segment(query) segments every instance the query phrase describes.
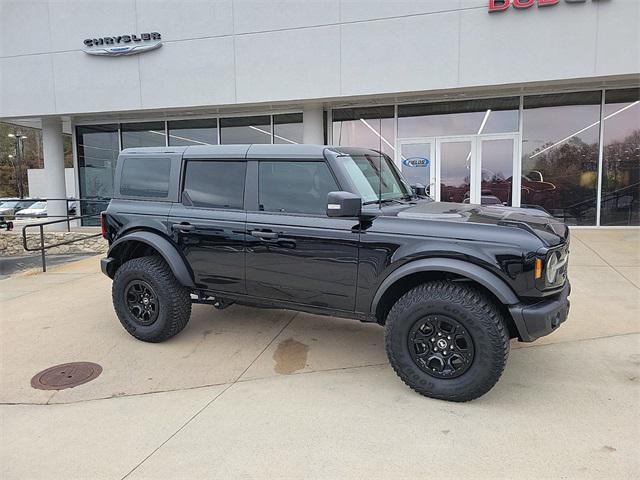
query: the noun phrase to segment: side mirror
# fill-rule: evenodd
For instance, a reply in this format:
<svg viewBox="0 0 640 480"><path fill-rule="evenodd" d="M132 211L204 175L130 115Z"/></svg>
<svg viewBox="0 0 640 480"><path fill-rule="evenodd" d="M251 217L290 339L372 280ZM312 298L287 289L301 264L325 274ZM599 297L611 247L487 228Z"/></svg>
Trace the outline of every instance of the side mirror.
<svg viewBox="0 0 640 480"><path fill-rule="evenodd" d="M419 183L414 184L416 185L411 185L412 190L413 190L415 195L422 197L426 196L426 188L423 184Z"/></svg>
<svg viewBox="0 0 640 480"><path fill-rule="evenodd" d="M357 195L350 192L342 191L337 191L335 192L329 192L327 198L327 208L326 212L328 217L357 217L360 215L362 206L362 199Z"/></svg>

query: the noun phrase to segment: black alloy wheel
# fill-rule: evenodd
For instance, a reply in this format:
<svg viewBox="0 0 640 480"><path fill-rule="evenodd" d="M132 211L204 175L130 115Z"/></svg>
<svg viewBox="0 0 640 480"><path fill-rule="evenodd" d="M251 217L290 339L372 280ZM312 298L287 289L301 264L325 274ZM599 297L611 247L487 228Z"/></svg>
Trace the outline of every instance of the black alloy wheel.
<svg viewBox="0 0 640 480"><path fill-rule="evenodd" d="M427 374L435 378L448 379L455 378L467 371L473 362L474 356L474 347L472 339L466 328L458 321L443 315L432 315L420 319L415 322L408 335L408 346L411 357L418 367Z"/></svg>
<svg viewBox="0 0 640 480"><path fill-rule="evenodd" d="M129 282L125 290L125 295L127 307L134 321L141 326L148 326L153 324L158 318L159 306L158 298L152 287L145 281L137 279Z"/></svg>

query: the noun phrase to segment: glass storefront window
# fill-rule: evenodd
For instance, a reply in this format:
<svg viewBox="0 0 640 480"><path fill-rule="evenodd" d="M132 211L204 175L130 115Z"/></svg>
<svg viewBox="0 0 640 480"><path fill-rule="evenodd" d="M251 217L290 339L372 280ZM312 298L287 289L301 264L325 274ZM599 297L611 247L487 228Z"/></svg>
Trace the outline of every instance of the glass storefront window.
<svg viewBox="0 0 640 480"><path fill-rule="evenodd" d="M339 146L346 146L370 148L383 152L393 158L395 153L394 106L384 106L382 107L350 108L333 110L333 144Z"/></svg>
<svg viewBox="0 0 640 480"><path fill-rule="evenodd" d="M605 104L603 114L603 162L601 208L601 225L640 225L640 89L626 89L605 91Z"/></svg>
<svg viewBox="0 0 640 480"><path fill-rule="evenodd" d="M218 145L217 119L213 119L201 119L185 120L169 121L168 126L169 146L175 146L204 145Z"/></svg>
<svg viewBox="0 0 640 480"><path fill-rule="evenodd" d="M274 144L298 144L303 143L303 117L302 113L295 113L291 114L273 115L274 135Z"/></svg>
<svg viewBox="0 0 640 480"><path fill-rule="evenodd" d="M508 98L424 104L398 105L398 138L404 138L467 135L518 132L518 120L519 100L518 96Z"/></svg>
<svg viewBox="0 0 640 480"><path fill-rule="evenodd" d="M599 131L601 91L533 96L524 98L522 180L521 205L539 205L553 215L564 220L568 225L595 225L596 217L597 178L599 150Z"/></svg>
<svg viewBox="0 0 640 480"><path fill-rule="evenodd" d="M269 115L261 116L225 118L220 120L221 136L221 144L268 144L272 143L271 119Z"/></svg>
<svg viewBox="0 0 640 480"><path fill-rule="evenodd" d="M121 125L122 148L145 147L166 146L165 125L162 120L161 122L126 123Z"/></svg>
<svg viewBox="0 0 640 480"><path fill-rule="evenodd" d="M104 125L80 126L76 127L76 134L80 191L79 196L84 199L99 198L110 198L113 194L113 183L117 158L119 153L118 124ZM108 201L102 202L82 201L81 206L82 215L90 215L97 214L106 208ZM99 218L83 220L84 225L99 225Z"/></svg>

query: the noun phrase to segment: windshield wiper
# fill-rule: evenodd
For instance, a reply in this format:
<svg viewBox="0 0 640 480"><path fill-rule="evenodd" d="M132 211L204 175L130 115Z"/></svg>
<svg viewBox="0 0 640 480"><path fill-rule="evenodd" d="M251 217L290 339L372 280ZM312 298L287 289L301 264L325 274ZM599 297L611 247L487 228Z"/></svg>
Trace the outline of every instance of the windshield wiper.
<svg viewBox="0 0 640 480"><path fill-rule="evenodd" d="M363 202L363 205L367 205L380 203L384 203L395 202L400 204L404 204L404 202L403 202L398 199L384 199L380 200L370 200L372 201Z"/></svg>

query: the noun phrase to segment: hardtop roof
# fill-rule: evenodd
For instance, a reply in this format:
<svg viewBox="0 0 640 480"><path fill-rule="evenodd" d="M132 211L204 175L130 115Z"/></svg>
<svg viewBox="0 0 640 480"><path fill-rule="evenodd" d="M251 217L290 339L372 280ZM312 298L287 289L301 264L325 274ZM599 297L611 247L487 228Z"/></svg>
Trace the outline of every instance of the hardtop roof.
<svg viewBox="0 0 640 480"><path fill-rule="evenodd" d="M121 154L131 155L142 154L182 154L184 158L224 158L245 159L276 158L323 158L325 149L340 154L371 153L375 150L363 148L305 144L247 144L233 145L206 145L184 146L150 147L143 147L129 148L122 150Z"/></svg>

